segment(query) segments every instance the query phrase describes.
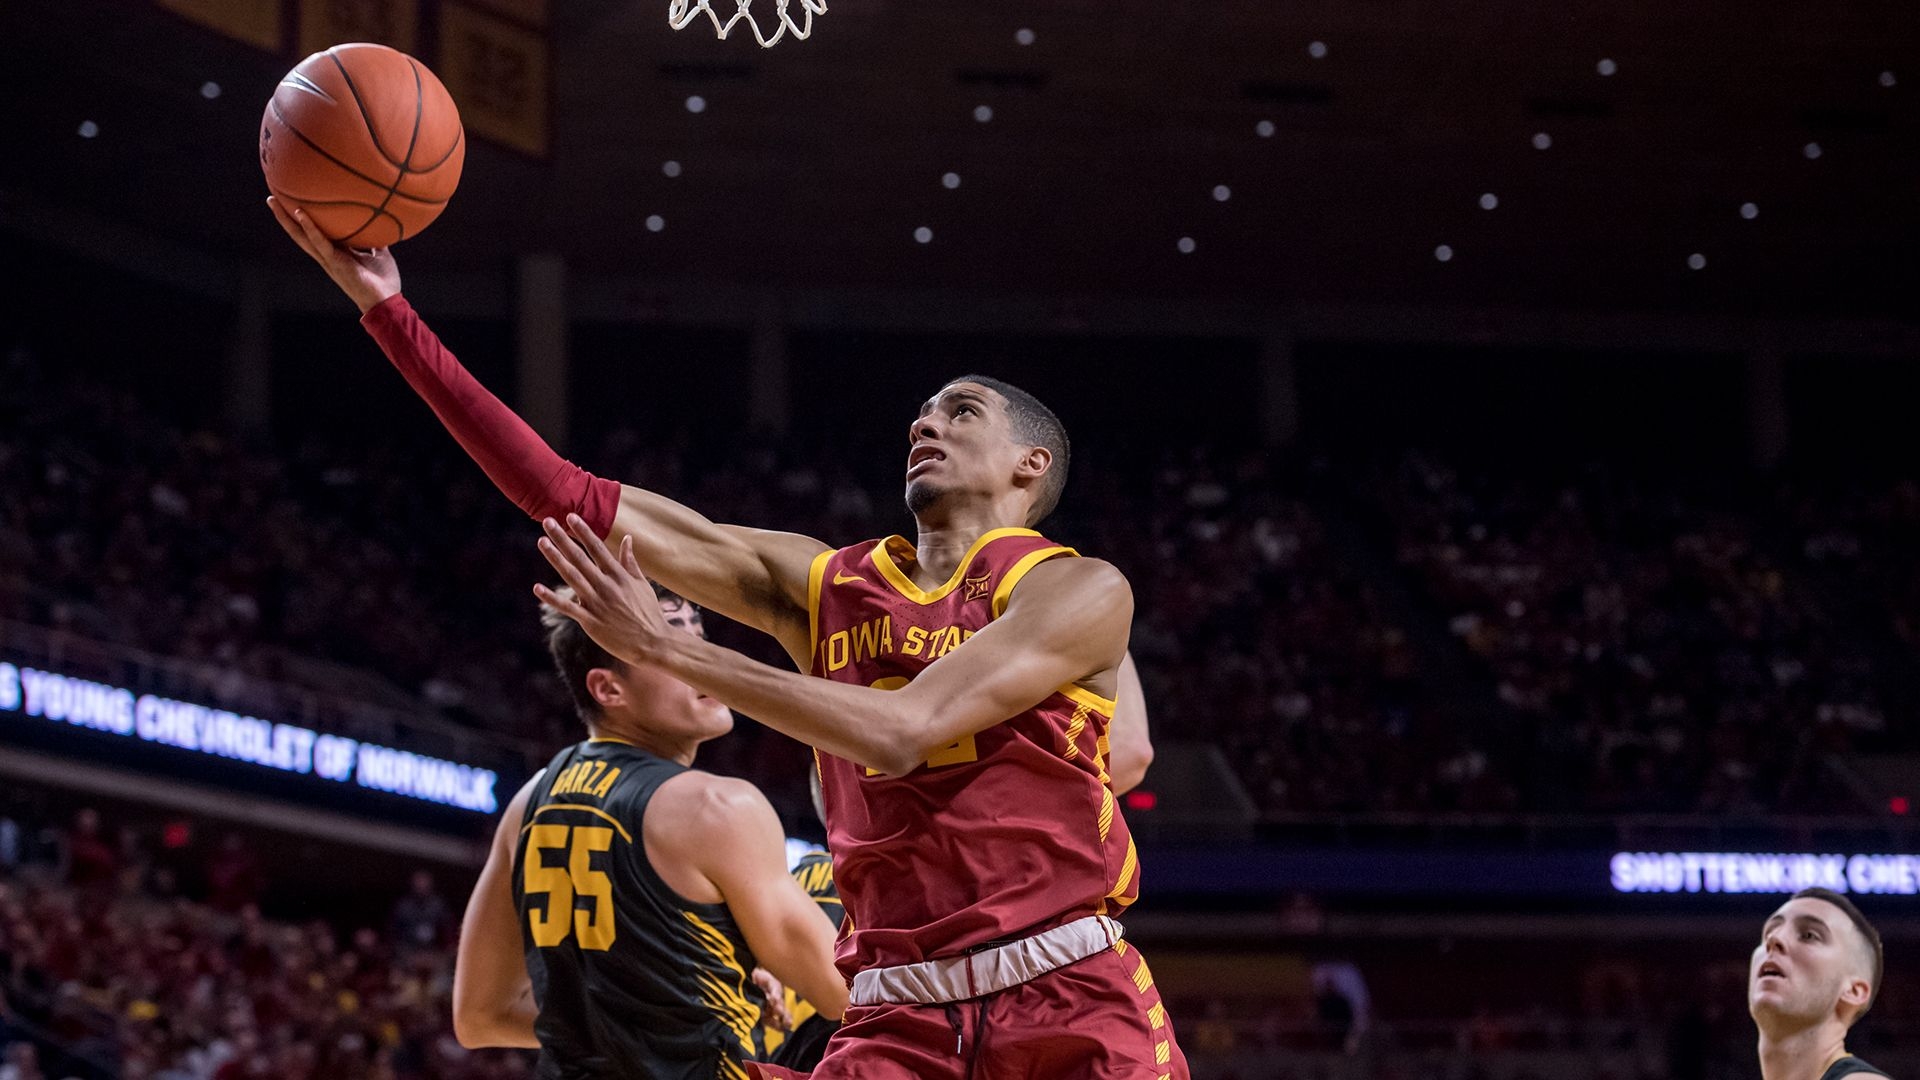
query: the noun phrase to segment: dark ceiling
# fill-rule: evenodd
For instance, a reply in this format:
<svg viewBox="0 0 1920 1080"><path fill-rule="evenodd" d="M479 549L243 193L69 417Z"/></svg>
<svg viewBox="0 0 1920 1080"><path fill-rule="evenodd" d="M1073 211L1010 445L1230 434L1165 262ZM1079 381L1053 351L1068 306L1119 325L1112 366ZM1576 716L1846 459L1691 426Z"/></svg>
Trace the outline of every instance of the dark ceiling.
<svg viewBox="0 0 1920 1080"><path fill-rule="evenodd" d="M835 0L810 39L763 50L741 36L719 43L705 24L669 32L662 0L556 0L554 153L546 164L476 141L460 192L443 220L402 252L406 264L488 268L521 251L558 250L583 272L634 272L688 283L903 286L971 292L1507 305L1571 308L1910 315L1920 280L1920 10L1909 0L1820 3L1742 0L1431 3L1427 0L1221 0L1156 5L1135 0L1038 0L1024 5ZM0 96L6 111L1 186L23 206L81 208L223 256L290 257L263 206L253 138L264 97L295 56L258 53L133 0L11 0L0 8Z"/></svg>

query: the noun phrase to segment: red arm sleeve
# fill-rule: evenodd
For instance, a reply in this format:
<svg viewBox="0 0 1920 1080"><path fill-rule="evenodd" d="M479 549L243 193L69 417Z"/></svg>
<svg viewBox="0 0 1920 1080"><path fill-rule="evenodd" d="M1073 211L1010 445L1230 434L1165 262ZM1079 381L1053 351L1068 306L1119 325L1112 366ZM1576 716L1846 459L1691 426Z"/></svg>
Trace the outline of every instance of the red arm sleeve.
<svg viewBox="0 0 1920 1080"><path fill-rule="evenodd" d="M620 499L620 484L596 476L560 457L528 424L485 388L451 354L403 296L397 294L367 311L361 322L413 389L433 410L458 443L515 505L536 520L577 512L601 537L610 534Z"/></svg>

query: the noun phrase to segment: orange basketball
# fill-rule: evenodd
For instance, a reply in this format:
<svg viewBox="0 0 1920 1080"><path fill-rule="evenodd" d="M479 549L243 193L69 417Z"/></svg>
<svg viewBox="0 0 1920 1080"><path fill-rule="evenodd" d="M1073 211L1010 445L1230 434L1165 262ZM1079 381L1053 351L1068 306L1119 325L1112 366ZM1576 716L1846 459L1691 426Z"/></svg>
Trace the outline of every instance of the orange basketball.
<svg viewBox="0 0 1920 1080"><path fill-rule="evenodd" d="M291 207L302 207L328 237L361 248L385 247L418 234L439 216L456 189L464 161L464 134L456 105L438 78L418 60L379 44L345 44L311 55L286 75L266 107L259 140L260 158L270 192Z"/></svg>

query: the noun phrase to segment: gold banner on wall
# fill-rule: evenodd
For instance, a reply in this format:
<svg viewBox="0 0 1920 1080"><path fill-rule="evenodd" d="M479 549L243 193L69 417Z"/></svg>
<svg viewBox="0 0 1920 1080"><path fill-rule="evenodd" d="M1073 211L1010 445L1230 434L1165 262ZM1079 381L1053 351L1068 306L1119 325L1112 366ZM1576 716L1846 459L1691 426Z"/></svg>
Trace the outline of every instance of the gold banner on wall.
<svg viewBox="0 0 1920 1080"><path fill-rule="evenodd" d="M323 50L333 45L350 42L376 42L412 54L417 54L419 23L419 0L302 0L300 19L300 50L306 54Z"/></svg>
<svg viewBox="0 0 1920 1080"><path fill-rule="evenodd" d="M518 22L537 27L546 27L548 19L549 0L468 0L475 6L486 9Z"/></svg>
<svg viewBox="0 0 1920 1080"><path fill-rule="evenodd" d="M440 53L436 70L454 98L468 131L543 159L549 153L550 89L550 53L544 35L487 13L447 1L441 6Z"/></svg>
<svg viewBox="0 0 1920 1080"><path fill-rule="evenodd" d="M281 52L285 46L283 31L284 0L158 0L159 6L229 37L268 51Z"/></svg>

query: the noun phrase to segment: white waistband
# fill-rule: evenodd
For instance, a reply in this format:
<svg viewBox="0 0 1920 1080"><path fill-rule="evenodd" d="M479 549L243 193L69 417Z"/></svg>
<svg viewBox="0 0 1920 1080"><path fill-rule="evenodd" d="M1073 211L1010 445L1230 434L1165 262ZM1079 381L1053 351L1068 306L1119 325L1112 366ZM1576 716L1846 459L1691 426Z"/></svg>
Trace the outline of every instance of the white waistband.
<svg viewBox="0 0 1920 1080"><path fill-rule="evenodd" d="M1123 937L1123 927L1110 917L1088 916L1031 937L968 955L863 971L856 974L851 987L850 1003L856 1006L886 1004L939 1004L979 997L1015 987L1109 948Z"/></svg>

